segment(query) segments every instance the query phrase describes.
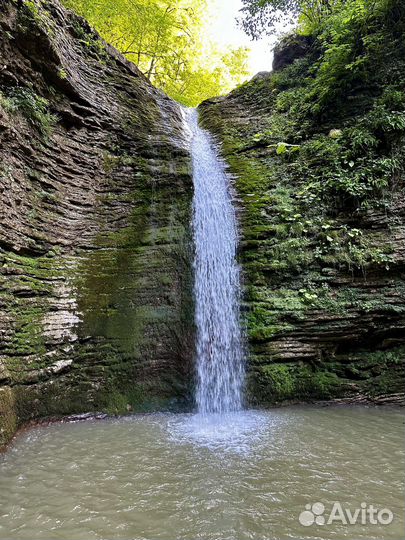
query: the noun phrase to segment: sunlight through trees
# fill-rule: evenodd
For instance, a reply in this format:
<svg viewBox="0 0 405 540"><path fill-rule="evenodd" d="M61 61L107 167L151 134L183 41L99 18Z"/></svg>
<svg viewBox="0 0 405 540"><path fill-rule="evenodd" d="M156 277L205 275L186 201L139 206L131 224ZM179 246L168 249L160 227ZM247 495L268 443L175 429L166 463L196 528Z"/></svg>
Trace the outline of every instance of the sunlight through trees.
<svg viewBox="0 0 405 540"><path fill-rule="evenodd" d="M92 0L64 0L65 5L86 18L104 38L138 66L149 80L172 97L187 106L195 106L205 99L228 92L249 77L248 60L249 50L245 47L222 49L207 37L208 13L207 0L103 0L96 2Z"/></svg>

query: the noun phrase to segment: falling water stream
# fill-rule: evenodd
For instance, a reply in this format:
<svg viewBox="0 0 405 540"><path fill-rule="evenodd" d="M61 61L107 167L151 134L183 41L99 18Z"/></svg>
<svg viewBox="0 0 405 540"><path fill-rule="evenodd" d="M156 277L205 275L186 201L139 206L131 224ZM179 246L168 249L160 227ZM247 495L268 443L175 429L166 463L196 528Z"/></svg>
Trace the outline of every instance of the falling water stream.
<svg viewBox="0 0 405 540"><path fill-rule="evenodd" d="M242 397L244 376L243 345L239 311L240 295L240 273L236 258L238 239L237 223L230 190L230 183L224 162L219 157L212 136L198 125L198 114L196 110L187 111L188 120L192 134L191 150L192 154L194 190L193 213L193 228L195 248L194 270L195 318L197 330L196 357L197 379L196 401L199 413L228 413L242 409Z"/></svg>

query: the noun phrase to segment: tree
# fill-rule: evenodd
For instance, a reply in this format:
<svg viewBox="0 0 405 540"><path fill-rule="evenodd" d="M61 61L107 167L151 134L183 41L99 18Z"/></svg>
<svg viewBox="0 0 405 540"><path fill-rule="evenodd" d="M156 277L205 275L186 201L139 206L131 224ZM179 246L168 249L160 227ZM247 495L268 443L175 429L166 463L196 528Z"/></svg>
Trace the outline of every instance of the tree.
<svg viewBox="0 0 405 540"><path fill-rule="evenodd" d="M323 16L331 11L332 6L345 0L242 0L244 6L241 10L242 14L240 21L241 26L252 39L258 39L264 34L270 35L273 34L277 26L282 24L291 23L299 17L307 24L313 25L320 21Z"/></svg>
<svg viewBox="0 0 405 540"><path fill-rule="evenodd" d="M99 32L103 37L136 64L151 82L175 99L188 106L195 106L204 99L226 92L244 80L249 74L248 67L248 50L244 48L228 51L218 51L217 47L205 37L207 0L97 0L64 0L66 5L85 17Z"/></svg>

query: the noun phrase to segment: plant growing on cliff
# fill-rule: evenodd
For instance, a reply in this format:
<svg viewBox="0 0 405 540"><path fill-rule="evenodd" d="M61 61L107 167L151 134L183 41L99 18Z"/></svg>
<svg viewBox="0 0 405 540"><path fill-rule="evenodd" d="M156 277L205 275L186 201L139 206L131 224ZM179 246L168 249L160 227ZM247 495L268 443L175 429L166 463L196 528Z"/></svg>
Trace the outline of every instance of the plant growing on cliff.
<svg viewBox="0 0 405 540"><path fill-rule="evenodd" d="M49 102L45 98L38 95L28 88L19 87L15 87L10 89L6 98L3 97L3 104L8 112L13 113L19 112L24 115L31 125L39 130L42 136L49 137L53 127L57 121L57 117L49 111Z"/></svg>

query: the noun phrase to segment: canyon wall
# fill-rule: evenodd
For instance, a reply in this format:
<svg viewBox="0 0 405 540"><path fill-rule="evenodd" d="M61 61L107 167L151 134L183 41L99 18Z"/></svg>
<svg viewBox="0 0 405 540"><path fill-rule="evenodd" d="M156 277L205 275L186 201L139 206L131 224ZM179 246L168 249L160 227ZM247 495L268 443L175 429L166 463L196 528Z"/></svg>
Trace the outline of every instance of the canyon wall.
<svg viewBox="0 0 405 540"><path fill-rule="evenodd" d="M0 444L8 440L18 426L33 418L99 410L113 413L184 406L188 398L193 345L193 329L189 229L192 193L189 156L180 107L152 86L137 68L104 42L83 20L54 2L1 0L0 8Z"/></svg>
<svg viewBox="0 0 405 540"><path fill-rule="evenodd" d="M324 51L315 40L290 35L276 49L273 72L260 74L227 96L210 100L199 106L203 125L216 135L234 178L235 198L240 211L241 237L240 259L244 271L245 287L244 310L250 349L248 395L250 403L260 404L284 401L345 399L355 402L403 402L405 382L405 169L405 120L398 126L393 125L393 118L404 118L405 96L403 92L404 55L403 20L397 17L396 23L387 23L384 57L369 65L373 74L345 86L347 70L340 74L341 96L334 85L332 100L320 109L319 95L313 92L318 66L325 62Z"/></svg>
<svg viewBox="0 0 405 540"><path fill-rule="evenodd" d="M192 185L189 143L180 106L152 86L137 68L106 43L84 21L55 2L0 0L0 445L8 441L19 426L38 418L98 411L112 413L189 408L192 403L194 344L191 219ZM209 100L200 106L201 123L219 139L220 149L232 173L241 231L240 257L244 281L243 312L249 344L248 403L258 405L302 401L342 399L355 402L396 403L404 400L405 320L405 119L403 18L396 16L395 20L383 22L384 41L368 39L369 69L346 85L346 68L332 81L333 69L321 71L327 55L312 37L289 36L277 47L273 73L262 73L227 96ZM319 71L329 87L321 103L312 87ZM377 61L372 60L380 42L385 45Z"/></svg>

